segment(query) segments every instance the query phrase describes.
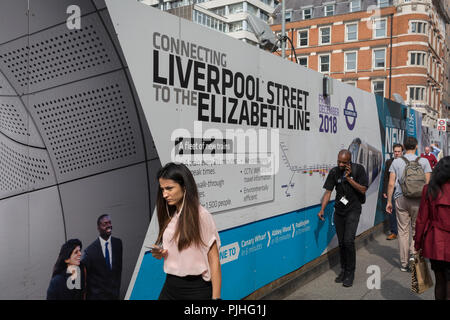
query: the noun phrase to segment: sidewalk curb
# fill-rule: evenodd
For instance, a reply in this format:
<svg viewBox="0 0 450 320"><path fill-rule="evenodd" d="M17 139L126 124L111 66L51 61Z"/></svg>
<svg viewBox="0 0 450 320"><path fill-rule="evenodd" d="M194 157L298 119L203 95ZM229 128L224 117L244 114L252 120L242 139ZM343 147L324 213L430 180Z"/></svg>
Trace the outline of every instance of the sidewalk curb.
<svg viewBox="0 0 450 320"><path fill-rule="evenodd" d="M324 254L294 271L272 282L257 290L243 299L244 300L281 300L288 296L306 284L339 264L339 248L337 247ZM355 242L356 250L366 246L370 242L378 235L386 232L387 222L386 220L367 230L356 237Z"/></svg>

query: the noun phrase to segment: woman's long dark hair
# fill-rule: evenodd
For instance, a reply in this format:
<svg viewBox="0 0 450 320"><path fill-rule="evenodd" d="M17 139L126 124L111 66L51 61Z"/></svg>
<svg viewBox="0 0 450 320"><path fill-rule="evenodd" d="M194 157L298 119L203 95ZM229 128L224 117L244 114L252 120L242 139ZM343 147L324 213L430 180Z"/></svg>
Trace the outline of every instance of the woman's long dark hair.
<svg viewBox="0 0 450 320"><path fill-rule="evenodd" d="M434 200L439 194L441 190L442 185L450 180L450 156L446 156L441 159L436 165L433 169L431 176L430 181L428 185L427 196Z"/></svg>
<svg viewBox="0 0 450 320"><path fill-rule="evenodd" d="M196 183L191 172L184 164L171 162L167 164L158 171L157 176L158 182L160 178L173 180L181 186L185 191L185 198L182 210L173 239L178 239L178 246L179 252L193 244L198 245L202 244L199 219L199 197ZM163 234L165 230L176 210L176 206L168 205L163 195L160 187L157 196L157 212L159 228L159 233L157 239L156 244L162 243Z"/></svg>
<svg viewBox="0 0 450 320"><path fill-rule="evenodd" d="M67 268L67 264L65 260L69 259L72 253L78 245L82 250L82 244L80 240L76 239L71 239L62 245L57 259L53 269L52 278L56 275L61 273L65 273L65 272Z"/></svg>

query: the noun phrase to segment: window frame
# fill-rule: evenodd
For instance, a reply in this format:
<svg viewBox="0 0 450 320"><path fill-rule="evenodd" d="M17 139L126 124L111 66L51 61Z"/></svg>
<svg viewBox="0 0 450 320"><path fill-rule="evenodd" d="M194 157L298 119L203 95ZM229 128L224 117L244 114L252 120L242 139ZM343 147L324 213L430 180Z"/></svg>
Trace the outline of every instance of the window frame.
<svg viewBox="0 0 450 320"><path fill-rule="evenodd" d="M427 67L427 52L423 51L422 51L413 50L408 52L408 66L421 67ZM416 61L419 54L423 56L423 64L416 64L418 63L413 64L412 61L412 55L415 54L415 57Z"/></svg>
<svg viewBox="0 0 450 320"><path fill-rule="evenodd" d="M427 103L427 95L426 88L425 86L415 85L408 85L407 88L407 96L408 102L414 103L412 102L421 103ZM413 99L411 96L411 89L415 89L414 92L414 96L416 95L417 91L417 89L421 89L422 99L422 100L417 99ZM416 98L418 97L413 97Z"/></svg>
<svg viewBox="0 0 450 320"><path fill-rule="evenodd" d="M292 18L293 10L291 9L287 10L285 12L285 22L291 22L292 20ZM288 19L288 15L289 13L289 17Z"/></svg>
<svg viewBox="0 0 450 320"><path fill-rule="evenodd" d="M322 26L324 27L319 27L319 45L329 45L331 44L331 40L332 30L331 26ZM325 43L323 41L322 30L324 29L329 29L329 42Z"/></svg>
<svg viewBox="0 0 450 320"><path fill-rule="evenodd" d="M355 0L351 1L349 3L349 10L350 12L354 12L361 11L361 0ZM358 1L358 10L355 10L352 6L353 2L354 1Z"/></svg>
<svg viewBox="0 0 450 320"><path fill-rule="evenodd" d="M331 71L331 54L329 53L325 53L327 54L319 54L318 57L318 70L320 73L329 74ZM327 56L328 58L328 71L322 71L322 65L321 58Z"/></svg>
<svg viewBox="0 0 450 320"><path fill-rule="evenodd" d="M373 48L372 51L372 69L375 70L385 70L386 68L386 48ZM382 67L377 67L376 64L376 54L374 53L378 51L384 51L384 56L383 60L384 62L384 66Z"/></svg>
<svg viewBox="0 0 450 320"><path fill-rule="evenodd" d="M387 37L387 18L378 18L380 19L375 19L373 23L374 24L373 31L373 39L378 39ZM376 23L383 21L384 21L384 35L380 36L377 36L377 30L381 30L376 28Z"/></svg>
<svg viewBox="0 0 450 320"><path fill-rule="evenodd" d="M324 17L334 16L335 14L335 4L333 3L329 3L327 4L323 4L323 9L324 11L323 10ZM327 14L328 10L327 12L327 7L331 7L330 6L332 7L332 14L330 15Z"/></svg>
<svg viewBox="0 0 450 320"><path fill-rule="evenodd" d="M309 29L298 29L297 32L297 48L301 48L308 47L309 45ZM307 44L305 45L301 45L301 40L300 33L306 31L307 35L306 40L307 40Z"/></svg>
<svg viewBox="0 0 450 320"><path fill-rule="evenodd" d="M354 51L345 51L344 54L344 71L347 72L357 72L358 68L358 51L356 50L352 50ZM347 66L348 61L347 56L349 54L355 54L355 68L353 69L348 69Z"/></svg>
<svg viewBox="0 0 450 320"><path fill-rule="evenodd" d="M302 16L303 20L308 20L313 18L313 7L308 7L306 8L302 8ZM308 10L310 11L310 17L306 19L305 16L305 11Z"/></svg>
<svg viewBox="0 0 450 320"><path fill-rule="evenodd" d="M428 22L424 20L409 20L409 23L408 34L421 35L426 35L428 34L427 30L428 24ZM413 32L413 24L423 24L423 32ZM416 29L418 29L418 26L416 26Z"/></svg>
<svg viewBox="0 0 450 320"><path fill-rule="evenodd" d="M382 96L384 99L386 91L385 89L386 85L386 80L384 79L375 79L371 81L372 93L376 95L378 94L375 91L375 83L379 82L383 82L383 94Z"/></svg>
<svg viewBox="0 0 450 320"><path fill-rule="evenodd" d="M345 24L345 42L353 42L358 41L358 27L359 23L357 22L350 22ZM356 39L348 39L348 26L352 26L350 25L356 25Z"/></svg>
<svg viewBox="0 0 450 320"><path fill-rule="evenodd" d="M303 56L298 56L297 59L297 64L301 65L302 66L307 68L308 66L309 60L309 56L307 55L301 55ZM306 65L303 65L299 63L299 59L303 59L304 57L306 60Z"/></svg>

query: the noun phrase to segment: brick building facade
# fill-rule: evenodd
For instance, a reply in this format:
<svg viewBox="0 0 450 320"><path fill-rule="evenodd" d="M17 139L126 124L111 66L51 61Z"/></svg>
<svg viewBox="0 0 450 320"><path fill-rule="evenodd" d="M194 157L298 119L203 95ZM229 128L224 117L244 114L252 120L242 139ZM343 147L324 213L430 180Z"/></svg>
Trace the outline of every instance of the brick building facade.
<svg viewBox="0 0 450 320"><path fill-rule="evenodd" d="M327 0L323 1L311 0L286 0L286 34L293 40L295 55L290 45L286 46L286 56L294 61L296 55L298 63L364 90L375 93L394 100L394 93L400 95L404 102L423 113L423 126L435 127L437 118L444 114L443 101L444 82L448 82L447 73L448 44L445 40L446 36L446 26L450 21L448 14L435 0ZM277 9L272 28L276 33L281 33L281 12Z"/></svg>

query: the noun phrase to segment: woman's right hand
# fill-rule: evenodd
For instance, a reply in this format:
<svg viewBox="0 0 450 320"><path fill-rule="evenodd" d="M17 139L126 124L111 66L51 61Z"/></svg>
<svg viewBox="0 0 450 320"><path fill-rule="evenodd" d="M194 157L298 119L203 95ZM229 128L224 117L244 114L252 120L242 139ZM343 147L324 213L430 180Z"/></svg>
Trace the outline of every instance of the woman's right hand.
<svg viewBox="0 0 450 320"><path fill-rule="evenodd" d="M163 258L166 258L168 253L168 250L157 246L152 246L152 256L157 259L159 260Z"/></svg>

